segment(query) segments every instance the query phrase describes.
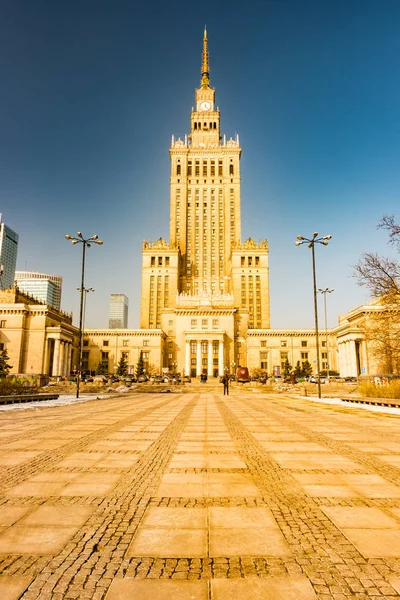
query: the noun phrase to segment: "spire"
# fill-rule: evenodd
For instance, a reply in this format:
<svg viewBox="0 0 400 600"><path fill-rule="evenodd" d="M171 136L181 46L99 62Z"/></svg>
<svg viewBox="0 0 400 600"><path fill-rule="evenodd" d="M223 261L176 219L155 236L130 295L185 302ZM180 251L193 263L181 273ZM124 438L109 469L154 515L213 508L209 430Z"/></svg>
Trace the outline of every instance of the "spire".
<svg viewBox="0 0 400 600"><path fill-rule="evenodd" d="M208 43L206 27L205 25L204 31L203 42L202 64L201 75L202 73L201 82L201 88L210 88L209 67L209 62Z"/></svg>

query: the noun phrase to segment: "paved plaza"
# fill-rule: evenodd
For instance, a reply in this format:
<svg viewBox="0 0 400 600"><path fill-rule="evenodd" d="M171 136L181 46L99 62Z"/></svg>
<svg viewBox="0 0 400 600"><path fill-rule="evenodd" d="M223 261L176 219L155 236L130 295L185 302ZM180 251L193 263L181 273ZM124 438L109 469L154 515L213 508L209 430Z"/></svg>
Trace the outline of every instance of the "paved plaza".
<svg viewBox="0 0 400 600"><path fill-rule="evenodd" d="M67 406L5 411L1 413L0 439L1 499L0 524L0 600L30 599L183 600L304 600L400 598L400 416L373 412L353 406L336 406L282 395L254 394L241 389L224 398L220 389L206 388L202 393L133 394Z"/></svg>

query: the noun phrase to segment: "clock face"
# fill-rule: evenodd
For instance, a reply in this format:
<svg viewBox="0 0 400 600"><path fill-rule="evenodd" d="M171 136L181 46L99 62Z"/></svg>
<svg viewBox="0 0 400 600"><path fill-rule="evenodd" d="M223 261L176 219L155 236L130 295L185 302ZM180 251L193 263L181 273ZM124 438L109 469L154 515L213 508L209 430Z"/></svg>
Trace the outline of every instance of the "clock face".
<svg viewBox="0 0 400 600"><path fill-rule="evenodd" d="M211 107L211 106L210 102L206 101L204 101L200 103L200 110L204 111L208 111Z"/></svg>

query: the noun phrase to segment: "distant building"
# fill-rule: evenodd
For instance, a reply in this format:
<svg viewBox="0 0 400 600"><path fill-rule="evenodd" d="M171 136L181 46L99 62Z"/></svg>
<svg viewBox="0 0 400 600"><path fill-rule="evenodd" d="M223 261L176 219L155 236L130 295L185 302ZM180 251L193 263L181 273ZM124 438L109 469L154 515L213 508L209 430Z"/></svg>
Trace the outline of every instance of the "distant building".
<svg viewBox="0 0 400 600"><path fill-rule="evenodd" d="M0 213L0 289L6 289L14 287L14 281L18 247L18 241L19 237L17 233L15 232L2 222L2 213Z"/></svg>
<svg viewBox="0 0 400 600"><path fill-rule="evenodd" d="M122 294L110 294L109 326L110 329L126 329L128 326L128 309L129 301L126 295Z"/></svg>
<svg viewBox="0 0 400 600"><path fill-rule="evenodd" d="M62 276L54 275L31 271L15 271L15 280L17 285L20 290L41 301L59 310L61 306L62 284Z"/></svg>

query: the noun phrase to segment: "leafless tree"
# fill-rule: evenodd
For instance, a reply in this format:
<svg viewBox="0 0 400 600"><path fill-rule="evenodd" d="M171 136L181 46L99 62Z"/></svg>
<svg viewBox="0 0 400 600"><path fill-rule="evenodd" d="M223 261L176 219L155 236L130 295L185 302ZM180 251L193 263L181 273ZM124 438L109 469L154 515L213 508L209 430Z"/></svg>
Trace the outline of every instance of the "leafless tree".
<svg viewBox="0 0 400 600"><path fill-rule="evenodd" d="M400 297L400 264L399 260L383 257L375 253L366 252L354 267L354 275L359 285L367 287L374 298L384 297L386 303L399 305ZM388 231L389 237L389 242L400 251L400 226L395 223L394 216L389 216L385 215L377 227Z"/></svg>

